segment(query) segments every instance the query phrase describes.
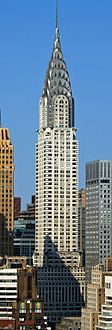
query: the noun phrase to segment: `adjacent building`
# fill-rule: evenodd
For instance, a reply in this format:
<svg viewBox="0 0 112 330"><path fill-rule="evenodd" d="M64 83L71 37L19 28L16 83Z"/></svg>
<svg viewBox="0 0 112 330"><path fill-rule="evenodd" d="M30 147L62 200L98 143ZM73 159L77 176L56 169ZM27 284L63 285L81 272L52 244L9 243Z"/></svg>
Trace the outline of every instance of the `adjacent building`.
<svg viewBox="0 0 112 330"><path fill-rule="evenodd" d="M63 318L61 322L61 325L60 323L56 325L56 330L71 330L69 329L76 330L80 330L81 328L81 318L78 318L74 317L76 318L70 317L66 318Z"/></svg>
<svg viewBox="0 0 112 330"><path fill-rule="evenodd" d="M85 229L86 207L86 190L84 189L80 189L79 192L78 197L79 197L78 214L78 247L79 251L82 251L83 256L82 260L83 264L84 267L85 265Z"/></svg>
<svg viewBox="0 0 112 330"><path fill-rule="evenodd" d="M30 216L25 213L25 216L21 214L20 215L14 222L14 255L17 256L26 256L28 264L31 265L33 264L33 255L35 248L35 218L29 217Z"/></svg>
<svg viewBox="0 0 112 330"><path fill-rule="evenodd" d="M86 293L85 276L85 270L82 266L82 256L80 256L78 252L66 252L60 253L56 252L54 253L45 253L43 267L37 267L37 277L38 281L37 281L39 297L43 297L42 298L45 304L45 314L47 315L48 319L52 325L52 329L55 329L54 324L58 322L63 323L63 317L75 317L79 319L81 316L81 309L85 304Z"/></svg>
<svg viewBox="0 0 112 330"><path fill-rule="evenodd" d="M28 329L37 330L35 329L42 330L50 330L52 329L47 326L47 319L44 315L44 304L37 299L35 301L30 299L26 299L28 300L15 302L13 304L13 317L15 320L15 330L23 330Z"/></svg>
<svg viewBox="0 0 112 330"><path fill-rule="evenodd" d="M14 197L14 220L16 217L17 219L21 210L21 197Z"/></svg>
<svg viewBox="0 0 112 330"><path fill-rule="evenodd" d="M111 329L111 326L110 328L106 327L106 321L108 321L108 314L110 319L111 319L111 311L109 316L108 312L108 308L109 302L110 300L110 310L112 310L111 305L112 296L111 295L111 291L110 289L109 294L107 298L107 292L105 288L108 286L104 283L106 283L108 277L109 283L112 282L112 258L106 258L101 266L99 263L98 265L94 266L92 270L91 283L87 284L87 300L86 307L82 309L82 311L81 330L90 330L103 329L101 330L107 329ZM99 321L99 326L97 329L98 323L98 319ZM105 300L107 305L105 308ZM105 321L103 324L103 319L105 319ZM104 326L105 327L101 327L101 324ZM111 284L109 284L110 288L111 288ZM101 323L100 322L101 319Z"/></svg>
<svg viewBox="0 0 112 330"><path fill-rule="evenodd" d="M10 136L9 129L7 128L0 128L0 256L9 255L13 255L13 239L14 219L14 147L11 141Z"/></svg>
<svg viewBox="0 0 112 330"><path fill-rule="evenodd" d="M19 218L24 219L29 219L27 218L35 219L35 195L32 195L31 198L31 202L27 204L26 210L20 210L17 216L15 216L15 219ZM18 196L17 199L17 203L19 202L18 200ZM15 207L16 205L16 199L15 201Z"/></svg>
<svg viewBox="0 0 112 330"><path fill-rule="evenodd" d="M99 315L98 320L98 325L96 326L96 330L111 330L112 328L112 276L106 276L105 279L105 302L102 306L101 314Z"/></svg>
<svg viewBox="0 0 112 330"><path fill-rule="evenodd" d="M111 208L112 202L112 161L98 160L99 161L94 161L86 164L86 269L87 279L90 280L90 276L92 267L98 263L103 264L104 258L108 256L112 256L112 206Z"/></svg>
<svg viewBox="0 0 112 330"><path fill-rule="evenodd" d="M18 283L17 285L18 277L18 268L25 267L26 267L26 258L23 257L23 258L16 257L15 259L14 257L8 258L6 257L5 259L1 259L0 272L0 320L4 320L8 318L11 319L12 319L12 305L13 301L17 299L18 291Z"/></svg>
<svg viewBox="0 0 112 330"><path fill-rule="evenodd" d="M44 315L44 303L39 298L37 294L37 282L36 269L28 266L26 263L26 257L21 258L13 257L9 258L1 259L0 276L0 329L13 329L17 330L28 329L33 329L31 330L39 329L43 330L45 329L49 329L47 326L47 319Z"/></svg>
<svg viewBox="0 0 112 330"><path fill-rule="evenodd" d="M78 142L76 136L76 130L74 123L74 102L69 75L62 51L60 40L60 36L58 24L58 9L57 7L56 18L56 28L53 49L45 79L41 98L40 99L40 121L38 133L38 142L36 146L36 190L35 213L36 219L34 265L38 267L38 283L39 295L44 299L45 305L45 309L50 321L55 322L66 316L75 316L80 317L81 308L84 304L85 294L85 273L81 263L81 256L78 250Z"/></svg>
<svg viewBox="0 0 112 330"><path fill-rule="evenodd" d="M31 203L27 204L27 206L26 210L22 211L20 209L19 205L21 205L20 200L18 197L15 200L15 210L16 210L14 222L14 255L17 256L26 256L28 264L31 265L33 264L33 255L35 248L35 195L32 195L31 199ZM18 213L18 217L17 215Z"/></svg>
<svg viewBox="0 0 112 330"><path fill-rule="evenodd" d="M27 211L30 217L31 217L35 219L35 195L32 195L31 198L31 203L27 204Z"/></svg>

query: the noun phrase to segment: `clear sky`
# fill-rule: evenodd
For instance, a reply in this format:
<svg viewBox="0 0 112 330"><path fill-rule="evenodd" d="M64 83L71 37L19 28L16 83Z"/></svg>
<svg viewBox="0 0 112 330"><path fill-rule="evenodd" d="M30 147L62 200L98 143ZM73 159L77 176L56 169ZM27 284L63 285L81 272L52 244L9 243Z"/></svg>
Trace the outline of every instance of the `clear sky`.
<svg viewBox="0 0 112 330"><path fill-rule="evenodd" d="M55 0L0 0L0 105L2 112L2 126L10 128L11 138L15 148L15 196L22 196L23 206L25 208L27 202L30 202L30 197L35 191L35 145L37 138L36 130L38 127L39 105L39 99L41 95L44 80L51 54L53 44L55 28ZM112 0L59 0L59 23L62 47L64 56L70 76L73 94L75 101L75 125L78 129L77 137L79 141L79 187L84 187L85 162L97 159L112 159Z"/></svg>

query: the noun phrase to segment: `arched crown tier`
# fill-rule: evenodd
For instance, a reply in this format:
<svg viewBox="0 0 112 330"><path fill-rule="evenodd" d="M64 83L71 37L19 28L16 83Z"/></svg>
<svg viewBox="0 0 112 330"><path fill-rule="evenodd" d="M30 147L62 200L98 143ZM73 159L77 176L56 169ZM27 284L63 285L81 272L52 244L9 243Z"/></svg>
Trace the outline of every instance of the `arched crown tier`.
<svg viewBox="0 0 112 330"><path fill-rule="evenodd" d="M74 125L74 101L72 97L72 93L69 75L66 64L64 60L62 50L61 48L60 37L59 29L56 22L56 29L55 33L54 44L51 58L46 75L43 88L42 95L40 101L40 126L41 128L52 127L73 127Z"/></svg>

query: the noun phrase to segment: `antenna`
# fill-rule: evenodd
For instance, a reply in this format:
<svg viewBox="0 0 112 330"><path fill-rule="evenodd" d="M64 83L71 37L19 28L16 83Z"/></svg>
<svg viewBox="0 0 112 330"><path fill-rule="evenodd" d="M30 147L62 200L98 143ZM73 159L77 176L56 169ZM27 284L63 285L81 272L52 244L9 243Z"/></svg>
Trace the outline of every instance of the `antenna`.
<svg viewBox="0 0 112 330"><path fill-rule="evenodd" d="M58 29L58 0L56 0L56 29Z"/></svg>

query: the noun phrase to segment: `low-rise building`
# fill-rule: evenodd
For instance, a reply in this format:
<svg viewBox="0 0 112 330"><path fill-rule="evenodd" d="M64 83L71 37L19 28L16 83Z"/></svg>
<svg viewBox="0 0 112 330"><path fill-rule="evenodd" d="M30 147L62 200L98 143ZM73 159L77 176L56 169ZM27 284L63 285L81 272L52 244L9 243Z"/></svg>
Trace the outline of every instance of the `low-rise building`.
<svg viewBox="0 0 112 330"><path fill-rule="evenodd" d="M13 317L16 321L15 322L15 330L23 330L30 329L34 330L36 329L40 329L44 330L47 329L47 320L44 316L44 304L41 302L36 297L36 300L28 299L20 301L19 300L13 303Z"/></svg>
<svg viewBox="0 0 112 330"><path fill-rule="evenodd" d="M19 269L22 269L22 267L26 267L26 258L22 257L22 258L7 257L3 259L1 259L0 276L0 319L4 319L5 320L7 318L11 319L12 317L12 305L13 301L17 299L18 289L18 283Z"/></svg>
<svg viewBox="0 0 112 330"><path fill-rule="evenodd" d="M0 329L11 329L20 330L33 329L31 330L39 329L43 329L41 330L47 329L47 319L44 315L44 304L39 298L37 292L37 273L36 268L29 267L26 262L27 259L24 257L15 257L7 258L4 259L0 259L0 266L1 264L0 271Z"/></svg>
<svg viewBox="0 0 112 330"><path fill-rule="evenodd" d="M62 318L61 323L57 324L56 326L56 330L71 330L69 329L76 330L80 330L81 328L81 318L79 317L77 318L71 317L67 318Z"/></svg>
<svg viewBox="0 0 112 330"><path fill-rule="evenodd" d="M98 317L98 325L96 326L96 330L111 330L112 328L112 276L105 276L105 302L102 306L101 310L101 314Z"/></svg>
<svg viewBox="0 0 112 330"><path fill-rule="evenodd" d="M112 277L112 258L106 258L103 265L97 265L93 267L92 272L92 277L91 284L88 284L87 287L87 304L85 308L82 308L82 315L81 326L81 330L96 330L96 326L98 325L98 318L101 312L102 306L104 304L105 300L105 279L107 275L111 277Z"/></svg>

